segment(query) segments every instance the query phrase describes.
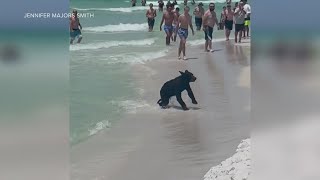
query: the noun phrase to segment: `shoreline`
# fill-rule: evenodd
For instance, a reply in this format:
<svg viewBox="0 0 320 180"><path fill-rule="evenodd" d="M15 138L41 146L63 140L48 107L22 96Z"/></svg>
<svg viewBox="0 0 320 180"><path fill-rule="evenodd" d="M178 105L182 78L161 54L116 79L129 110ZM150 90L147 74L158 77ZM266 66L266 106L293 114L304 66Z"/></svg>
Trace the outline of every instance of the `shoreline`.
<svg viewBox="0 0 320 180"><path fill-rule="evenodd" d="M233 154L240 140L250 137L249 125L250 93L250 57L244 53L244 47L228 45L224 42L214 43L215 49L222 49L213 53L205 53L200 46L187 46L187 57L192 58L186 61L180 60L174 55L177 47L172 46L174 50L170 50L166 56L150 61L146 61L142 64L133 64L130 72L134 78L136 87L141 89L140 96L136 99L131 99L133 111L128 111L123 119L107 130L103 130L88 140L71 148L72 178L77 179L115 179L119 180L134 179L147 180L151 179L160 180L191 180L203 177L210 167L216 165ZM182 98L191 110L183 112L174 97L170 103L171 108L162 110L156 103L159 98L159 91L163 83L179 75L178 71L188 69L198 78L196 82L191 83L191 87L199 104L194 106L184 91Z"/></svg>

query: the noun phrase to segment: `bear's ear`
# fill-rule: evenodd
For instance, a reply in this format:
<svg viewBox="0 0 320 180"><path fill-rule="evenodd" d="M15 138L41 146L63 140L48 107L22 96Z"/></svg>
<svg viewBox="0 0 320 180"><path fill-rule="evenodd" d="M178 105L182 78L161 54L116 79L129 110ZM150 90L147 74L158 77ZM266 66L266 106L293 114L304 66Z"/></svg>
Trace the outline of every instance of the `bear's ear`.
<svg viewBox="0 0 320 180"><path fill-rule="evenodd" d="M185 73L188 73L190 71L186 70L185 69Z"/></svg>
<svg viewBox="0 0 320 180"><path fill-rule="evenodd" d="M179 71L182 76L184 73L185 72Z"/></svg>

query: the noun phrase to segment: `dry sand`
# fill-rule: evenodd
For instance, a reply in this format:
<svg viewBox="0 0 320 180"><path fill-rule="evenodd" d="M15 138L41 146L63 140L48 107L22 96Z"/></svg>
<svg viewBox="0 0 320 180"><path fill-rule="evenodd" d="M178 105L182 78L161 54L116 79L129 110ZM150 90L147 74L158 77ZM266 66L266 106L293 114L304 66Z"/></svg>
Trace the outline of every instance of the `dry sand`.
<svg viewBox="0 0 320 180"><path fill-rule="evenodd" d="M248 45L233 45L233 42L221 42L214 44L215 53L205 53L200 46L187 46L187 55L189 59L185 61L177 59L176 48L165 57L142 64L133 65L132 73L136 80L137 86L141 87L141 106L135 109L110 129L99 133L87 141L72 147L71 152L71 179L91 180L95 179L120 180L189 180L202 179L205 173L213 166L231 156L241 140L250 137L249 119L250 115L250 56L249 43L242 43ZM179 75L179 70L183 71L187 69L192 72L198 79L191 86L199 105L193 105L186 92L183 93L183 98L190 110L183 112L174 97L171 101L171 109L162 110L156 103L159 98L159 91L163 83Z"/></svg>

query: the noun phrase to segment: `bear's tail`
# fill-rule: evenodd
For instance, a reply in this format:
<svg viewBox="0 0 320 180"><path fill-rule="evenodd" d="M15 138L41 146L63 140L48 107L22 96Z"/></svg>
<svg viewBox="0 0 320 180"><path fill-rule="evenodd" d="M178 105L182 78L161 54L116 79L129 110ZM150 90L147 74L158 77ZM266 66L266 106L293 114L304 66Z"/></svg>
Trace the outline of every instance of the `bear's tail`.
<svg viewBox="0 0 320 180"><path fill-rule="evenodd" d="M157 103L160 105L158 106L162 106L162 100L160 98Z"/></svg>

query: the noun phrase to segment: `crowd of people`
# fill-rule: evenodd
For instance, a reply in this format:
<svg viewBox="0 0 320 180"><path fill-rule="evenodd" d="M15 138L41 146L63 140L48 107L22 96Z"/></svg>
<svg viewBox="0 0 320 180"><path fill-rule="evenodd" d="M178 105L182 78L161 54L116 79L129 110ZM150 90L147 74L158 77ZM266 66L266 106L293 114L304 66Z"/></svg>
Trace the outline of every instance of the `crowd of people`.
<svg viewBox="0 0 320 180"><path fill-rule="evenodd" d="M233 8L231 0L226 0L226 6L224 6L220 15L220 20L218 20L215 10L215 4L210 2L208 10L205 11L203 3L199 2L193 13L195 17L194 20L197 31L204 30L205 46L205 52L213 52L212 42L214 27L216 25L218 30L225 30L226 41L228 41L234 26L235 43L241 43L242 38L246 38L249 37L249 32L251 9L250 5L247 2L247 0L241 0L240 2L236 2ZM166 34L166 45L170 45L170 41L176 41L176 37L179 36L180 42L178 52L178 58L186 60L186 43L189 33L189 26L192 31L192 36L195 33L193 28L192 17L189 13L190 9L187 5L189 0L184 0L184 5L183 13L180 14L180 10L179 7L173 8L178 4L176 0L171 1L169 0L166 5L166 11L162 11L165 4L163 0L158 0L159 12L163 12L160 26L160 31L162 31L162 26L164 23L163 29ZM73 11L74 16L70 18L70 38L71 36L70 44L72 44L76 37L78 41L79 44L82 38L81 31L82 27L77 16L77 10ZM157 15L157 10L153 8L153 4L150 2L146 15L149 28L149 32L153 31L154 26ZM137 0L131 0L132 6L136 6ZM142 0L141 3L144 7L147 4L146 0ZM191 4L195 4L195 0L191 0Z"/></svg>
<svg viewBox="0 0 320 180"><path fill-rule="evenodd" d="M244 38L249 37L249 32L251 9L250 5L247 2L247 0L241 0L240 2L236 2L233 8L231 0L227 0L226 4L223 8L220 16L220 20L218 20L217 15L215 11L215 3L210 3L207 11L202 7L204 6L202 2L199 2L193 13L196 27L196 30L201 31L201 27L204 32L205 44L205 52L213 52L212 43L213 33L215 24L217 26L217 30L225 30L226 41L229 41L230 34L234 26L235 36L235 43L241 43L241 39ZM163 14L160 25L160 31L162 31L162 26L164 23L163 29L166 34L166 45L170 45L170 40L175 41L178 34L180 41L178 52L178 58L186 59L185 47L188 36L188 32L189 26L192 31L192 35L194 35L194 31L192 23L192 16L189 14L190 8L187 6L188 0L184 0L184 11L181 15L178 6L175 10L174 7L177 3L176 0L172 2L169 0L166 5L166 11L163 12ZM153 31L155 19L157 15L156 11L153 7L152 3L148 6L151 8L147 10L146 16L148 20L149 31ZM164 4L163 0L158 0L159 11L163 11ZM195 4L195 0L190 3ZM181 52L184 55L181 57Z"/></svg>

